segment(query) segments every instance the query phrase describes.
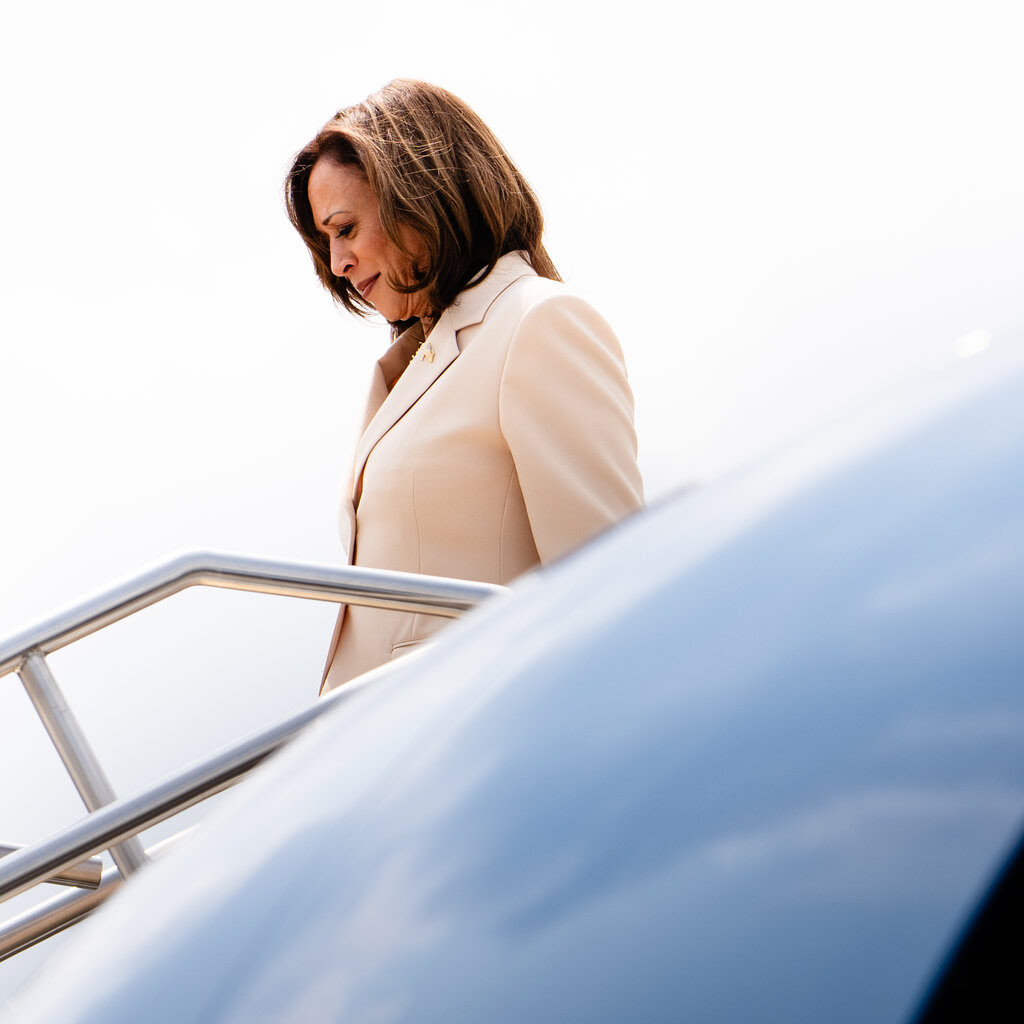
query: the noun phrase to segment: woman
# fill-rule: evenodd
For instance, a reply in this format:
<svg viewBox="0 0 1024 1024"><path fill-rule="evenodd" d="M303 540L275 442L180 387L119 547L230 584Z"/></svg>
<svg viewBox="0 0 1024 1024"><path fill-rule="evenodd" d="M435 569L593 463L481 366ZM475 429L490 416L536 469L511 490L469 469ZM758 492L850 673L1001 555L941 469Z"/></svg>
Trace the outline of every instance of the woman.
<svg viewBox="0 0 1024 1024"><path fill-rule="evenodd" d="M637 465L632 400L619 343L600 315L564 287L542 243L543 218L535 195L485 124L466 104L440 87L398 79L363 102L339 112L296 157L284 187L290 220L304 239L322 284L345 309L364 316L375 310L391 323L393 341L376 368L352 475L351 499L342 499L341 532L352 564L505 584L531 567L553 560L643 505L642 484ZM421 643L448 620L353 606L341 609L325 669L325 691Z"/></svg>

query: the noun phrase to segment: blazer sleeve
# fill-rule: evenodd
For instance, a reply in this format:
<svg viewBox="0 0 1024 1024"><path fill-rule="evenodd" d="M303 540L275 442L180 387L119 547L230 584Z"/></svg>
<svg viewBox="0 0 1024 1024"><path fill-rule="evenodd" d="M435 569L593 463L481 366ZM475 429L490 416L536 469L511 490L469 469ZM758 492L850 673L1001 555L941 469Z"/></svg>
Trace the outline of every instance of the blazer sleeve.
<svg viewBox="0 0 1024 1024"><path fill-rule="evenodd" d="M509 343L499 389L499 420L501 430L512 455L541 563L552 561L643 506L643 490L637 459L633 398L620 345L610 327L596 311L581 299L563 293L551 295L530 308L520 321Z"/></svg>

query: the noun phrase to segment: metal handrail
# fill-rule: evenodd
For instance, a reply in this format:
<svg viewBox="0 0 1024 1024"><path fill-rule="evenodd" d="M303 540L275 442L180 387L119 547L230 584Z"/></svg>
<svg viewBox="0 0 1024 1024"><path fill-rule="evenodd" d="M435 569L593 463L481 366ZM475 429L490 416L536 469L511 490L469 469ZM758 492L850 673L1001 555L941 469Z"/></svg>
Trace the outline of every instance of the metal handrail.
<svg viewBox="0 0 1024 1024"><path fill-rule="evenodd" d="M212 755L169 775L132 797L118 799L37 843L17 850L0 860L0 902L14 897L39 883L124 839L156 824L229 787L290 740L338 701L349 696L362 686L357 684L335 689L315 704Z"/></svg>
<svg viewBox="0 0 1024 1024"><path fill-rule="evenodd" d="M483 599L506 589L492 584L353 566L329 567L252 558L248 556L211 553L195 553L177 557L27 629L0 644L0 677L18 669L28 651L48 654L189 587L199 585L453 617L457 617Z"/></svg>
<svg viewBox="0 0 1024 1024"><path fill-rule="evenodd" d="M315 704L216 753L170 775L135 796L117 801L31 846L10 853L12 859L0 864L0 903L46 881L56 881L55 871L65 873L65 864L79 864L78 850L102 851L112 843L157 824L234 785L336 703L346 699L400 665L393 661L324 696ZM0 925L0 961L9 958L84 919L119 888L125 878L116 866L104 870L98 888L53 898ZM180 833L145 851L147 858L180 841Z"/></svg>
<svg viewBox="0 0 1024 1024"><path fill-rule="evenodd" d="M44 656L193 585L208 586L453 617L506 588L491 584L356 567L324 567L232 555L203 553L183 556L156 567L25 630L0 645L0 676L17 671L90 814L45 840L6 855L0 863L0 902L73 869L84 858L108 848L115 862L117 880L124 879L148 860L137 833L232 785L336 702L394 667L388 664L281 722L172 775L130 799L117 799L48 667ZM107 870L97 891L39 907L0 929L1 959L58 931L86 915L117 887Z"/></svg>
<svg viewBox="0 0 1024 1024"><path fill-rule="evenodd" d="M45 901L6 921L0 928L0 961L7 959L47 939L82 920L119 889L124 880L116 867L108 867L103 871L101 880L96 888L61 894ZM196 828L193 826L146 849L147 858L158 857L177 844Z"/></svg>
<svg viewBox="0 0 1024 1024"><path fill-rule="evenodd" d="M102 877L103 863L99 858L93 858L76 864L61 872L50 876L46 881L60 885L93 890L99 886ZM20 845L0 844L0 859L24 848Z"/></svg>
<svg viewBox="0 0 1024 1024"><path fill-rule="evenodd" d="M123 878L115 867L104 871L100 885L95 889L67 893L46 901L5 922L0 928L0 961L10 958L81 921L113 894L123 883ZM146 850L147 856L151 855L152 850Z"/></svg>

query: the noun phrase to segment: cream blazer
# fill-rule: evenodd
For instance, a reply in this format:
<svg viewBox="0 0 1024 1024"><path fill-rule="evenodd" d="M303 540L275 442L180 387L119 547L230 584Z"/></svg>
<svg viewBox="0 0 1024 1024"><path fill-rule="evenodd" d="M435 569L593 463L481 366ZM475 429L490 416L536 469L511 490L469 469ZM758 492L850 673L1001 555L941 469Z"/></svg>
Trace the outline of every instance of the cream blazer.
<svg viewBox="0 0 1024 1024"><path fill-rule="evenodd" d="M439 318L425 341L419 325L399 337L377 366L369 398L365 426L354 459L351 500L343 499L340 520L342 538L351 564L505 584L532 567L556 559L643 505L633 420L633 402L620 345L604 319L560 283L539 277L519 253L504 255L486 279L464 291ZM323 690L328 690L422 643L450 619L353 606L341 608L325 668Z"/></svg>

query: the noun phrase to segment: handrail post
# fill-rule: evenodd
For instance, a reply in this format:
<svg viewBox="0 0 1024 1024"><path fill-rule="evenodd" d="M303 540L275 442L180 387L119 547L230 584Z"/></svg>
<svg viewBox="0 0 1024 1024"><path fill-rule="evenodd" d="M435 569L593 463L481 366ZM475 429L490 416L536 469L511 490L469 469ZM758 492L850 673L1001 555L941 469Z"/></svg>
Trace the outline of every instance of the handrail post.
<svg viewBox="0 0 1024 1024"><path fill-rule="evenodd" d="M33 650L17 670L23 684L87 809L94 812L117 798L112 787L42 655ZM111 856L124 878L148 861L139 838L131 837L110 848Z"/></svg>

